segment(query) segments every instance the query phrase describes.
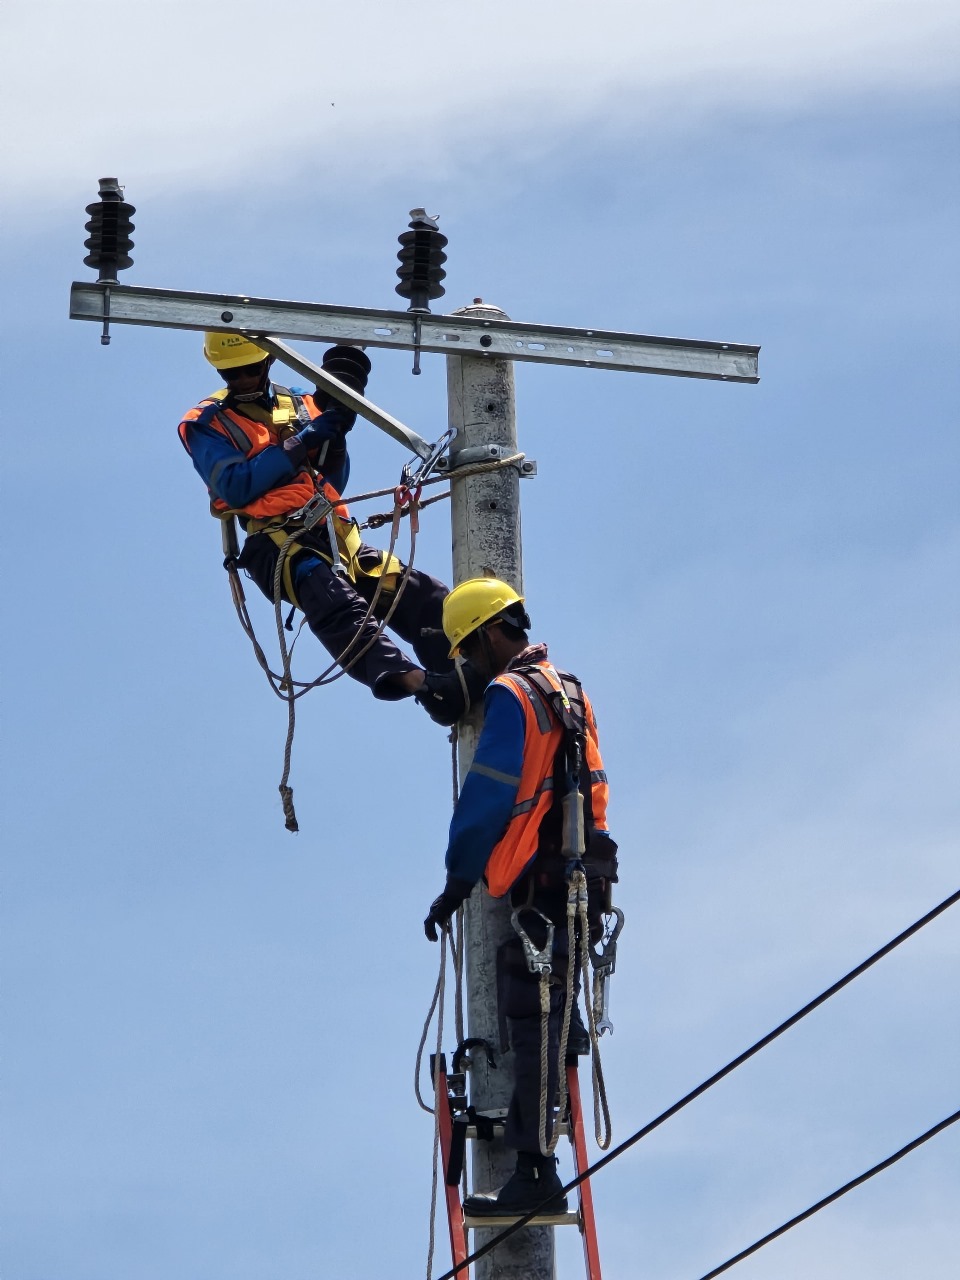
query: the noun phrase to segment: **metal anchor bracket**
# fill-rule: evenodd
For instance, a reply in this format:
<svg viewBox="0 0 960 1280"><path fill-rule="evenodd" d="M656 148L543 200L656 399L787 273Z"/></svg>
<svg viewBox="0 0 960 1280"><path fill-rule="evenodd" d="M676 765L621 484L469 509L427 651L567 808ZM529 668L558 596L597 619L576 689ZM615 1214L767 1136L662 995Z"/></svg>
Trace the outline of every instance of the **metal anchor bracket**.
<svg viewBox="0 0 960 1280"><path fill-rule="evenodd" d="M448 474L462 467L498 460L511 456L516 450L501 445L490 444L465 448L440 458L436 468L438 472ZM537 475L537 463L534 459L525 458L516 465L521 478L530 478Z"/></svg>

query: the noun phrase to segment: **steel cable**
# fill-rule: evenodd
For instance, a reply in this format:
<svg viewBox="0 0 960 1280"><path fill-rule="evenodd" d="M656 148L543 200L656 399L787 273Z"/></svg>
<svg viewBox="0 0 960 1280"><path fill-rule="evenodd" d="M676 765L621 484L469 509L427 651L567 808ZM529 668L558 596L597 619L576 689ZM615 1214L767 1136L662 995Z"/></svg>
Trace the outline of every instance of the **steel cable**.
<svg viewBox="0 0 960 1280"><path fill-rule="evenodd" d="M563 1193L568 1193L613 1161L724 1078L813 1011L957 902L960 898L959 890L952 894L776 1027L592 1165L563 1187ZM452 1280L473 1262L484 1256L535 1218L548 1201L544 1200L542 1204L527 1212L460 1263L440 1276L437 1280Z"/></svg>
<svg viewBox="0 0 960 1280"><path fill-rule="evenodd" d="M805 1210L703 1276L699 1280L712 1280L764 1246L893 1164L960 1119L960 1110L958 1110L882 1161Z"/></svg>

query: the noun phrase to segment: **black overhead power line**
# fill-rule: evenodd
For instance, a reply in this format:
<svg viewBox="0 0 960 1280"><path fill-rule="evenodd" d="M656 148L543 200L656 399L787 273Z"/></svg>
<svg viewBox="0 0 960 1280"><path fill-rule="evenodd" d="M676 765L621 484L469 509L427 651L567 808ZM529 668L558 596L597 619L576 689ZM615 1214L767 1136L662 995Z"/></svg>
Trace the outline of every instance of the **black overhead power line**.
<svg viewBox="0 0 960 1280"><path fill-rule="evenodd" d="M699 1280L712 1280L764 1246L864 1182L881 1172L921 1145L960 1119L960 1110L958 1110L884 1160L808 1208L703 1276Z"/></svg>
<svg viewBox="0 0 960 1280"><path fill-rule="evenodd" d="M622 1154L808 1015L876 963L936 918L960 899L959 889L919 919L731 1061L656 1117L650 1122L605 1155L563 1188L564 1193L571 1191ZM546 1204L547 1200L526 1213L480 1248L442 1275L437 1280L452 1280L472 1263L488 1253L531 1221ZM912 1148L905 1148L901 1154Z"/></svg>

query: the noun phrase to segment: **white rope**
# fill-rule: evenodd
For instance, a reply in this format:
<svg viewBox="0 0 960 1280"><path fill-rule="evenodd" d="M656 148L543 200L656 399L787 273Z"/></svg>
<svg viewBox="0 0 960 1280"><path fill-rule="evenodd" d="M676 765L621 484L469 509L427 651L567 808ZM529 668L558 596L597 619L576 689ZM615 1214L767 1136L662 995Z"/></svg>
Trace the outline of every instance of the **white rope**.
<svg viewBox="0 0 960 1280"><path fill-rule="evenodd" d="M398 605L413 569L418 529L417 510L418 497L416 493L411 497L410 552L389 607L368 642L348 659L348 655L361 638L364 629L373 615L383 589L386 576L382 571L364 616L350 640L331 665L315 680L296 689L291 670L292 645L288 651L283 626L283 570L288 555L294 543L303 536L303 529L294 530L281 546L274 574L274 611L283 671L279 687L280 695L288 702L288 725L284 751L284 766L279 788L287 829L295 833L299 829L293 802L293 789L288 785L295 728L295 701L312 688L331 683L347 674L377 641L385 629ZM393 555L399 533L401 505L397 496L389 546L384 565L388 565ZM337 555L338 549L332 545L330 554ZM268 676L273 686L272 673L268 671Z"/></svg>
<svg viewBox="0 0 960 1280"><path fill-rule="evenodd" d="M433 1078L435 1104L434 1111L434 1128L431 1203L429 1219L429 1239L426 1269L426 1280L431 1280L435 1247L435 1222L438 1196L440 1137L440 1108L447 1101L439 1097L440 1087L441 1061L444 1005L444 983L446 963L447 932L444 928L441 932L440 947L441 951L440 976L438 980L437 1019L437 1036Z"/></svg>

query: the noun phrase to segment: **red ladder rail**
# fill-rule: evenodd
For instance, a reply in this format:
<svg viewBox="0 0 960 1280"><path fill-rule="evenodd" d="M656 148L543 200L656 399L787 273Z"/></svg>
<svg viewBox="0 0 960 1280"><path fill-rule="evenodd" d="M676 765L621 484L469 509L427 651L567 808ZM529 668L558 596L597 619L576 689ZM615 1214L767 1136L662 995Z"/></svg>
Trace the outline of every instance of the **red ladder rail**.
<svg viewBox="0 0 960 1280"><path fill-rule="evenodd" d="M461 1264L468 1255L466 1232L459 1185L449 1186L446 1182L446 1172L449 1162L452 1140L452 1118L445 1066L442 1056L440 1067L436 1077L437 1085L435 1101L439 1118L439 1134L441 1158L441 1170L447 1211L452 1260L454 1266ZM469 1280L469 1269L465 1268L460 1274L464 1280Z"/></svg>
<svg viewBox="0 0 960 1280"><path fill-rule="evenodd" d="M464 1263L469 1254L465 1221L459 1185L449 1186L446 1182L446 1173L449 1163L453 1132L451 1101L444 1062L442 1057L437 1079L436 1103L439 1116L439 1138L452 1260L455 1267ZM578 1213L568 1215L568 1221L575 1220L580 1230L584 1256L586 1280L602 1280L591 1186L589 1178L577 1186ZM571 1142L576 1177L589 1167L584 1130L577 1066L575 1062L566 1064L569 1113L567 1132ZM458 1274L458 1280L469 1280L469 1267ZM557 1216L544 1218L544 1223L557 1224ZM496 1226L496 1221L486 1221L483 1226ZM536 1225L540 1219L534 1218L529 1225Z"/></svg>
<svg viewBox="0 0 960 1280"><path fill-rule="evenodd" d="M592 1193L590 1179L586 1179L577 1186L580 1211L580 1227L587 1280L602 1280ZM566 1064L570 1122L569 1134L573 1150L575 1175L578 1176L589 1167L584 1131L582 1107L577 1066L575 1062Z"/></svg>

